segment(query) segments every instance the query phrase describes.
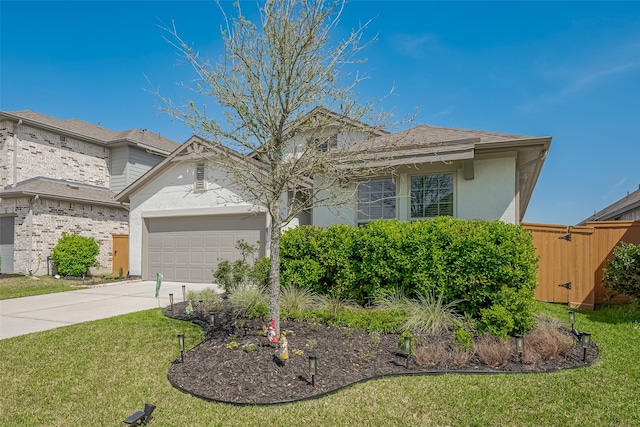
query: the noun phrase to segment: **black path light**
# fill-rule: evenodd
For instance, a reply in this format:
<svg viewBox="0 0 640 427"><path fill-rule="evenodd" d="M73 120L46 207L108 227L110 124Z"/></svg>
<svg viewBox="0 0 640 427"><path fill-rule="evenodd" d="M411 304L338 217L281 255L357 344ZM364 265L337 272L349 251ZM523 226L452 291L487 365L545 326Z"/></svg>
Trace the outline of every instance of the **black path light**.
<svg viewBox="0 0 640 427"><path fill-rule="evenodd" d="M203 318L204 316L204 309L203 311L204 306L203 304L203 300L199 300L200 314Z"/></svg>
<svg viewBox="0 0 640 427"><path fill-rule="evenodd" d="M317 357L315 353L309 353L308 358L309 369L309 373L311 377L311 382L313 387L315 388L315 377L317 373Z"/></svg>
<svg viewBox="0 0 640 427"><path fill-rule="evenodd" d="M569 311L568 313L569 321L570 325L571 323L571 327L572 331L574 329L575 319L575 312L573 311Z"/></svg>
<svg viewBox="0 0 640 427"><path fill-rule="evenodd" d="M214 311L210 311L209 314L209 323L212 328L214 325L214 315L215 315Z"/></svg>
<svg viewBox="0 0 640 427"><path fill-rule="evenodd" d="M171 293L169 294L170 306L170 311L173 312L173 293Z"/></svg>
<svg viewBox="0 0 640 427"><path fill-rule="evenodd" d="M591 339L591 334L588 332L583 332L580 337L581 337L581 341L583 348L583 362L586 363L586 359L587 349L589 347Z"/></svg>
<svg viewBox="0 0 640 427"><path fill-rule="evenodd" d="M182 285L182 292L183 298L183 302L186 302L186 285Z"/></svg>
<svg viewBox="0 0 640 427"><path fill-rule="evenodd" d="M184 335L185 334L181 333L177 335L178 339L180 352L181 354L180 359L182 364L184 361Z"/></svg>
<svg viewBox="0 0 640 427"><path fill-rule="evenodd" d="M523 362L524 344L524 336L522 335L517 335L515 336L516 342L516 350L521 364Z"/></svg>
<svg viewBox="0 0 640 427"><path fill-rule="evenodd" d="M404 336L403 343L403 347L406 354L406 369L410 368L409 367L409 360L411 355L411 351L412 335L408 334Z"/></svg>

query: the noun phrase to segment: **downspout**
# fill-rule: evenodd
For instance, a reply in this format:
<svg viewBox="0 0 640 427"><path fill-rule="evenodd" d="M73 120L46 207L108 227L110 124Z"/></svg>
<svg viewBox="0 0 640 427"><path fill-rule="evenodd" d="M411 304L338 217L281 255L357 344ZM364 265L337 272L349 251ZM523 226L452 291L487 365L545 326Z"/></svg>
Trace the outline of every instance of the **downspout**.
<svg viewBox="0 0 640 427"><path fill-rule="evenodd" d="M20 119L14 127L13 143L13 180L12 187L16 187L17 183L17 163L18 141L18 132L19 128L22 124L22 119Z"/></svg>

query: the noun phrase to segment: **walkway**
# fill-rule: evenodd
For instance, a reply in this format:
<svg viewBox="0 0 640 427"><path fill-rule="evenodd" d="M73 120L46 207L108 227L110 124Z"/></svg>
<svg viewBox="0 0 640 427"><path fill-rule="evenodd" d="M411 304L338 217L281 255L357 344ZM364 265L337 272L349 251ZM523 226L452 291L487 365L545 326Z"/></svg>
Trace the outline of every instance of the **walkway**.
<svg viewBox="0 0 640 427"><path fill-rule="evenodd" d="M219 292L223 291L215 285L190 283L164 282L160 288L159 298L155 298L155 281L129 281L72 291L5 300L0 300L0 339L8 338L88 321L96 320L139 311L165 306L169 304L169 294L173 293L175 302L182 302L182 285L186 285L186 290L200 290L213 287Z"/></svg>

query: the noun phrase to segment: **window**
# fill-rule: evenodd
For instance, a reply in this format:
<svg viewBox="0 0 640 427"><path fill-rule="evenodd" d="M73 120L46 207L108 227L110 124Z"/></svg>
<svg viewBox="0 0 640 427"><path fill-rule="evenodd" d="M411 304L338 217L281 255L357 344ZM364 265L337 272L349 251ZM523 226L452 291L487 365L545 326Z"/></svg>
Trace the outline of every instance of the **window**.
<svg viewBox="0 0 640 427"><path fill-rule="evenodd" d="M361 182L358 186L358 206L357 221L359 224L368 222L377 219L396 219L396 187L395 180L390 178L378 179Z"/></svg>
<svg viewBox="0 0 640 427"><path fill-rule="evenodd" d="M337 148L337 134L336 134L324 140L319 139L321 138L316 138L314 139L314 143L318 150L319 151L326 152L330 150L330 149L334 149Z"/></svg>
<svg viewBox="0 0 640 427"><path fill-rule="evenodd" d="M205 173L204 164L200 164L196 166L195 191L196 190L204 190L205 188Z"/></svg>
<svg viewBox="0 0 640 427"><path fill-rule="evenodd" d="M453 174L444 174L420 176L411 176L411 203L410 210L412 219L427 218L432 218L438 216L453 216Z"/></svg>

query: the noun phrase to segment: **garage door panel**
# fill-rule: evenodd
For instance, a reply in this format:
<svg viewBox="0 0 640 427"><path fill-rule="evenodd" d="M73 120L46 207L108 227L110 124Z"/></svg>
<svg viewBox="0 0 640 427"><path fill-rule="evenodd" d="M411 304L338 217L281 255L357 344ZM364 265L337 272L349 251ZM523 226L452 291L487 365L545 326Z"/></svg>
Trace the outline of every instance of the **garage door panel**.
<svg viewBox="0 0 640 427"><path fill-rule="evenodd" d="M212 283L212 271L216 269L220 259L236 260L241 258L241 252L235 247L237 241L242 239L253 245L261 241L258 257L264 256L265 229L265 215L253 215L248 217L230 217L166 218L153 218L148 220L147 249L145 256L145 274L147 279L154 279L157 272L163 273L165 281L187 281L205 283Z"/></svg>

